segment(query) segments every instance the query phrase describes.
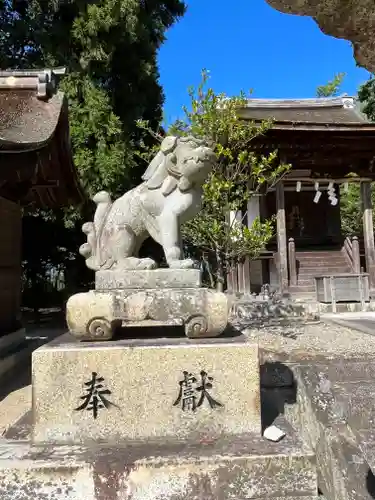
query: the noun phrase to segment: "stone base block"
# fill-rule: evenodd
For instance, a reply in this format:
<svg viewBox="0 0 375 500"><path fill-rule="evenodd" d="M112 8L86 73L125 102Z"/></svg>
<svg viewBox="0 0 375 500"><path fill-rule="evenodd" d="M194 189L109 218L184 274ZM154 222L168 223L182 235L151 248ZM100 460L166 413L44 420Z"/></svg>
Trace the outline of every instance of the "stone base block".
<svg viewBox="0 0 375 500"><path fill-rule="evenodd" d="M223 436L216 440L207 440L200 443L187 445L172 441L159 443L151 442L124 447L76 446L38 446L6 441L0 444L0 497L9 500L119 500L253 500L317 500L317 488L316 469L311 451L304 446L293 431L285 425L287 436L281 443L269 443L259 436L245 435L229 439Z"/></svg>
<svg viewBox="0 0 375 500"><path fill-rule="evenodd" d="M26 339L25 329L22 328L16 331L0 337L0 378L2 383L7 383L8 380L13 378L15 374L22 370L28 366L30 367L31 359L31 353L42 344L38 340L30 339Z"/></svg>
<svg viewBox="0 0 375 500"><path fill-rule="evenodd" d="M107 270L95 272L95 290L114 290L127 289L138 290L164 288L175 288L179 289L190 288L200 288L202 283L201 276L201 271L198 269L171 269L166 269L143 270L125 271L115 271Z"/></svg>
<svg viewBox="0 0 375 500"><path fill-rule="evenodd" d="M67 322L70 332L76 337L82 340L108 340L112 338L116 326L130 327L134 326L141 327L179 325L184 325L186 336L190 338L213 337L220 335L227 325L229 309L228 300L225 294L202 288L170 288L166 289L151 289L142 291L134 290L114 290L105 292L91 291L74 295L67 301Z"/></svg>
<svg viewBox="0 0 375 500"><path fill-rule="evenodd" d="M372 500L375 494L374 481L375 462L374 458L375 440L373 421L375 421L374 401L375 395L375 364L370 361L356 362L346 359L340 361L336 360L323 363L298 365L292 366L298 389L296 404L288 405L284 408L285 414L299 432L303 440L315 451L319 486L326 500L344 500L355 499Z"/></svg>
<svg viewBox="0 0 375 500"><path fill-rule="evenodd" d="M33 442L68 443L103 442L115 443L158 438L175 438L185 441L202 441L228 435L251 433L261 434L259 366L258 346L249 343L242 337L227 339L206 339L191 341L187 339L131 340L104 343L79 343L67 335L67 340L54 341L36 350L33 354L32 366L33 380Z"/></svg>
<svg viewBox="0 0 375 500"><path fill-rule="evenodd" d="M13 332L0 336L0 355L7 353L11 349L16 347L25 341L26 334L24 328L21 328Z"/></svg>

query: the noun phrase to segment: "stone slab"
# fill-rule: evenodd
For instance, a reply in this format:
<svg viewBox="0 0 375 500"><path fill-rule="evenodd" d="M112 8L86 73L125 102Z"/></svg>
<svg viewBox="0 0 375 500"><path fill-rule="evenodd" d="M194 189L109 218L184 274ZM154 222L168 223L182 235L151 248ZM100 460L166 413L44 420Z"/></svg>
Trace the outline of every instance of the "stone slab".
<svg viewBox="0 0 375 500"><path fill-rule="evenodd" d="M17 330L8 334L0 336L0 354L4 352L13 347L18 345L24 341L26 336L25 329L21 328Z"/></svg>
<svg viewBox="0 0 375 500"><path fill-rule="evenodd" d="M375 465L372 461L373 453L375 449L375 434L373 430L374 418L374 383L371 379L374 373L374 363L353 362L347 360L323 364L292 366L298 389L296 404L286 407L284 411L289 420L301 434L301 438L315 451L318 471L318 482L321 490L328 500L350 500L354 499L369 500L375 498L375 480L372 469Z"/></svg>
<svg viewBox="0 0 375 500"><path fill-rule="evenodd" d="M0 497L9 500L94 500L192 500L256 500L267 498L271 500L315 500L317 493L316 468L312 452L302 442L290 426L284 421L277 424L288 433L281 443L270 443L258 435L242 435L235 437L222 436L216 440L209 440L199 443L184 443L173 440L158 440L145 443L134 443L128 446L74 446L32 445L28 443L4 440L0 444Z"/></svg>
<svg viewBox="0 0 375 500"><path fill-rule="evenodd" d="M294 379L292 370L286 364L279 362L266 362L260 366L260 372L261 386L265 388L289 387L293 387L294 383Z"/></svg>
<svg viewBox="0 0 375 500"><path fill-rule="evenodd" d="M101 343L53 342L38 349L33 353L32 367L33 377L33 417L34 421L33 438L35 442L69 443L90 442L125 442L132 440L174 437L182 440L197 441L219 437L223 434L261 433L258 345L247 342L243 336L234 338L189 340L185 338L163 339L126 340ZM111 391L103 394L102 406L95 415L91 396L88 410L83 407L93 376L102 386L99 390Z"/></svg>
<svg viewBox="0 0 375 500"><path fill-rule="evenodd" d="M26 340L9 349L8 349L5 355L0 355L0 378L2 382L8 377L13 375L26 366L30 366L32 352L38 347L40 346L40 342L35 341L31 340ZM2 394L2 390L0 388L0 398Z"/></svg>
<svg viewBox="0 0 375 500"><path fill-rule="evenodd" d="M171 269L166 269L143 270L123 271L113 271L109 270L99 271L95 272L95 286L96 290L109 290L132 289L138 290L164 288L198 288L202 286L202 275L200 269Z"/></svg>

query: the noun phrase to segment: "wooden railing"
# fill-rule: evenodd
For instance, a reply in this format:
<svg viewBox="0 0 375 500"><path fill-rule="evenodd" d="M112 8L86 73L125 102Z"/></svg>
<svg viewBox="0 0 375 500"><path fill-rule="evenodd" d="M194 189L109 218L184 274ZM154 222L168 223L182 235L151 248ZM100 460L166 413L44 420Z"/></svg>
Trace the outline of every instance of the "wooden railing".
<svg viewBox="0 0 375 500"><path fill-rule="evenodd" d="M289 238L288 245L288 263L289 279L289 283L292 287L293 286L297 285L297 270L296 253L295 242L293 238Z"/></svg>
<svg viewBox="0 0 375 500"><path fill-rule="evenodd" d="M342 251L353 272L357 274L361 273L360 256L360 247L359 242L357 237L353 237L351 241L349 237L345 237L344 243Z"/></svg>

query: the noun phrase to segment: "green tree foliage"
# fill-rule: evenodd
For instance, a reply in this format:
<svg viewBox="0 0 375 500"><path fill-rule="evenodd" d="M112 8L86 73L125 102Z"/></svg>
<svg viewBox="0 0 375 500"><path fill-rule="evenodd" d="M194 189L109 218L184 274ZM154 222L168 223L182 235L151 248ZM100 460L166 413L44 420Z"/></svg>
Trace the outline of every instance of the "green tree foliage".
<svg viewBox="0 0 375 500"><path fill-rule="evenodd" d="M361 202L360 187L358 183L353 182L349 184L347 192L343 192L340 200L340 204L342 227L343 234L346 236L357 236L361 235L363 229L362 224L362 209ZM367 117L371 121L375 121L375 80L373 76L364 84L359 88L358 95L358 99L361 105L361 110ZM372 203L375 207L375 196L374 183L372 183Z"/></svg>
<svg viewBox="0 0 375 500"><path fill-rule="evenodd" d="M339 73L334 76L334 78L324 85L317 87L316 93L318 98L327 97L334 97L338 96L341 90L342 85L346 75L345 73Z"/></svg>
<svg viewBox="0 0 375 500"><path fill-rule="evenodd" d="M135 125L136 119L146 119L155 125L160 121L163 97L159 83L156 59L157 51L165 37L165 32L184 12L185 6L182 0L154 0L150 1L128 0L89 0L85 1L59 0L30 0L13 2L5 1L0 2L0 66L16 68L67 66L68 73L61 86L69 98L71 118L71 133L74 156L83 185L90 196L99 189L107 189L113 194L119 194L140 176L134 151L140 138L140 130Z"/></svg>
<svg viewBox="0 0 375 500"><path fill-rule="evenodd" d="M352 175L348 177L348 189L345 191L341 190L340 195L340 211L342 235L352 237L361 234L361 213L360 190L358 183L354 182L350 182L351 177L355 177ZM340 94L345 77L345 73L339 73L330 81L326 84L317 88L317 97L334 97Z"/></svg>
<svg viewBox="0 0 375 500"><path fill-rule="evenodd" d="M362 231L362 213L361 206L360 187L358 182L349 183L347 191L341 192L340 195L340 207L341 223L342 235L351 237L360 235ZM349 177L348 181L350 181Z"/></svg>
<svg viewBox="0 0 375 500"><path fill-rule="evenodd" d="M82 185L89 197L103 188L116 197L137 183L145 167L144 161L138 154L139 144L152 145L153 140L135 125L138 119L148 120L156 127L162 116L163 92L158 82L157 51L164 40L166 31L185 11L184 0L20 0L16 1L2 0L0 4L0 67L21 69L63 66L67 67L67 76L61 81L61 88L68 96L70 111L70 129L74 158ZM84 263L77 251L84 238L80 230L82 212L65 209L63 212L27 210L24 221L24 267L28 274L26 282L39 282L49 267L63 265L70 270L72 263L82 264L80 272L74 271L76 277L82 274ZM35 238L26 238L34 232L39 232L38 247L43 248L43 259L35 250ZM91 216L91 207L80 207L87 212L84 217ZM59 244L49 235L59 233Z"/></svg>
<svg viewBox="0 0 375 500"><path fill-rule="evenodd" d="M362 110L367 116L370 120L375 122L375 78L373 75L368 81L361 86L358 92L358 98L362 105Z"/></svg>
<svg viewBox="0 0 375 500"><path fill-rule="evenodd" d="M208 87L208 72L203 71L201 84L196 88L189 89L190 107L184 107L184 118L172 125L168 133L178 135L191 135L204 139L213 145L218 158L217 164L203 188L203 208L195 218L184 225L182 229L185 242L201 257L205 256L211 264L218 288L223 289L226 271L247 257L251 259L257 258L274 233L273 220L261 221L257 218L249 229L245 223L246 205L251 196L261 190L265 191L276 182L288 167L279 164L276 152L268 156L256 155L252 150L252 141L261 134L265 133L273 123L265 122L259 125L238 118L238 110L246 105L246 96L242 92L239 96L229 97L222 93L217 95L213 89Z"/></svg>

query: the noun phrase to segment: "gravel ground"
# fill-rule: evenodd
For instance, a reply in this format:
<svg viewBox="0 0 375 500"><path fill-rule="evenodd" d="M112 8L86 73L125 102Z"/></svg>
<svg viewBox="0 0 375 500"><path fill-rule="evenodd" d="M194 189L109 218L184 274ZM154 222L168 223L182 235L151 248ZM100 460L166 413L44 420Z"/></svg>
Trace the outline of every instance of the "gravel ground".
<svg viewBox="0 0 375 500"><path fill-rule="evenodd" d="M297 361L307 359L320 359L347 358L364 359L369 358L374 359L375 353L375 336L370 335L332 323L326 322L304 323L299 320L282 325L267 325L260 327L256 327L236 325L251 340L258 342L264 353L265 359L270 360L283 360Z"/></svg>

